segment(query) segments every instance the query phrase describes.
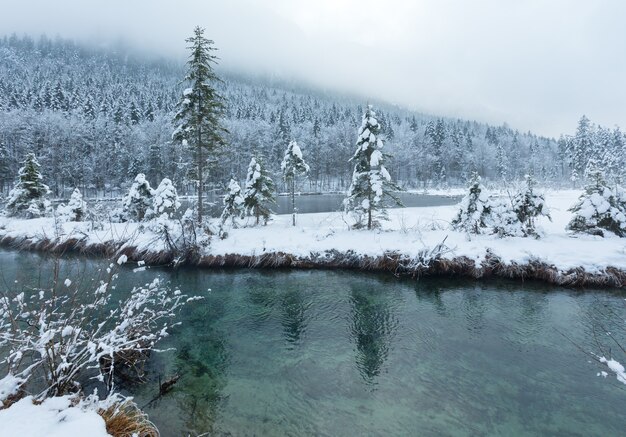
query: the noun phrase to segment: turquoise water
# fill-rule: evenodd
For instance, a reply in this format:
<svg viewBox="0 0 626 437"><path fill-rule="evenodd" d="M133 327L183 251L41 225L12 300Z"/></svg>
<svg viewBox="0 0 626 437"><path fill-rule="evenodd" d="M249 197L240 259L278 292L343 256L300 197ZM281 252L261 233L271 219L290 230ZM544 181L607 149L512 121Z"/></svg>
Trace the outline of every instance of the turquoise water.
<svg viewBox="0 0 626 437"><path fill-rule="evenodd" d="M138 404L144 405L156 395L158 376L182 375L173 392L144 408L166 437L208 432L212 435L338 435L445 435L456 436L505 435L624 436L626 387L610 377L606 379L595 376L601 369L561 333L586 349L597 351L594 333L607 346L605 328L618 338L626 339L626 294L616 291L573 291L532 284L430 280L418 282L356 272L230 270L226 271L150 269L140 273L123 272L117 290L126 290L159 274L186 293L205 296L181 312L182 323L163 344L177 350L152 356L147 384L130 389ZM41 261L37 256L0 251L1 270L6 279L18 275L23 282ZM69 260L65 268L92 272L98 262Z"/></svg>

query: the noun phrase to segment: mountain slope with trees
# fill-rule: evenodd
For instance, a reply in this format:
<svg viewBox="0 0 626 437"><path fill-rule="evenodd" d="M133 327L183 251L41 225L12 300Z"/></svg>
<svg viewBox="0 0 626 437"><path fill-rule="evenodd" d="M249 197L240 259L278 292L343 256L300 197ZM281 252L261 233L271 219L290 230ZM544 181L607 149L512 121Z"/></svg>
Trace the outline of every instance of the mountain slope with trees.
<svg viewBox="0 0 626 437"><path fill-rule="evenodd" d="M76 186L87 196L121 195L139 173L145 173L148 181L155 187L163 177L169 177L182 194L194 194L196 185L193 158L190 151L172 143L173 119L183 89L184 65L167 59L156 59L115 48L96 48L61 39L6 36L0 40L0 155L0 191L6 192L15 180L20 162L27 153L34 153L50 178L47 182L54 196L68 197ZM491 126L477 122L433 117L378 102L376 108L387 150L393 155L387 166L392 178L403 188L463 186L474 170L488 183L500 184L532 174L543 185L571 185L584 177L586 163L593 154L616 178L624 167L624 136L618 129L610 130L594 126L585 117L574 136L555 140L517 131L505 126ZM216 92L224 97L225 146L209 172L209 185L221 191L233 175L243 176L252 156L263 156L269 172L279 176L282 154L292 140L296 140L312 164L304 190L311 191L346 190L350 183L354 136L368 100L321 92L281 82L247 78L220 72L223 82L216 84Z"/></svg>

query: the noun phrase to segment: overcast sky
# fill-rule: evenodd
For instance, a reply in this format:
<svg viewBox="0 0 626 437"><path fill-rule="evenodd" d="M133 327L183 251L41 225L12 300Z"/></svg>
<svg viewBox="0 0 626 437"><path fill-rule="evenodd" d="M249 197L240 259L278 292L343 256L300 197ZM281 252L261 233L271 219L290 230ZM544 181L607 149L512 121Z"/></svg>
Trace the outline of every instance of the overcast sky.
<svg viewBox="0 0 626 437"><path fill-rule="evenodd" d="M584 113L595 122L608 126L626 126L626 0L233 0L49 0L3 0L0 22L0 35L14 32L78 38L116 39L122 37L138 46L176 56L184 55L184 40L196 24L205 27L207 36L216 42L223 67L304 80L320 87L356 92L365 98L378 98L427 113L473 119L499 124L505 122L515 128L553 136L574 130L578 118Z"/></svg>

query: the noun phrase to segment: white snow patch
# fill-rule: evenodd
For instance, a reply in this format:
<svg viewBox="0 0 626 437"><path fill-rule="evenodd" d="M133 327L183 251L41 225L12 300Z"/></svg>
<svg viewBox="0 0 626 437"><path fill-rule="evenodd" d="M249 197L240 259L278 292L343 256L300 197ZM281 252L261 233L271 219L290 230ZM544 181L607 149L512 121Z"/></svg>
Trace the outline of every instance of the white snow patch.
<svg viewBox="0 0 626 437"><path fill-rule="evenodd" d="M0 434L7 436L32 437L72 437L76 436L107 437L105 422L95 411L78 407L72 407L72 398L68 396L48 398L39 405L34 405L32 396L28 396L15 403L10 407L0 411Z"/></svg>

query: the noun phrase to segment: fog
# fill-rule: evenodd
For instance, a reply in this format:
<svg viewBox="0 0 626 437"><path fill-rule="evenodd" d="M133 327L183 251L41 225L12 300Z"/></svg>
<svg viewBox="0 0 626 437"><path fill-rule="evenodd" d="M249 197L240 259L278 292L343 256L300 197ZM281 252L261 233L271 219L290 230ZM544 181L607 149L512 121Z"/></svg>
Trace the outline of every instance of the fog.
<svg viewBox="0 0 626 437"><path fill-rule="evenodd" d="M626 3L618 0L473 0L382 1L364 0L328 0L306 1L291 0L165 1L4 0L0 14L0 35L11 33L68 37L88 41L110 42L122 39L142 49L183 59L186 39L195 25L201 25L219 49L222 68L298 80L327 89L356 93L366 99L380 99L431 114L480 120L553 136L574 130L578 119L583 113L598 123L608 126L626 123L626 28L623 24Z"/></svg>

